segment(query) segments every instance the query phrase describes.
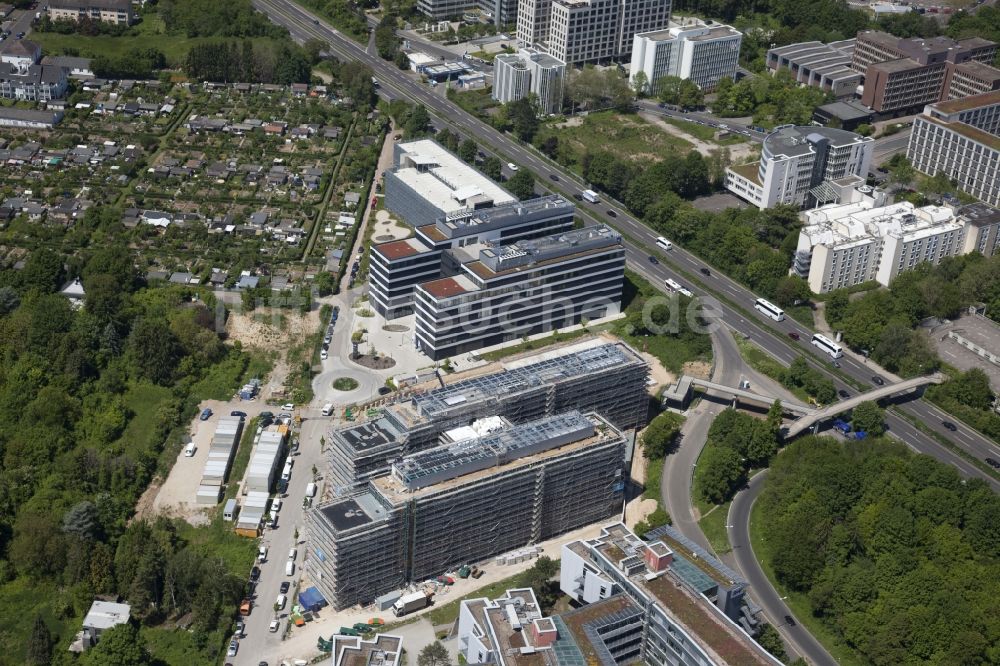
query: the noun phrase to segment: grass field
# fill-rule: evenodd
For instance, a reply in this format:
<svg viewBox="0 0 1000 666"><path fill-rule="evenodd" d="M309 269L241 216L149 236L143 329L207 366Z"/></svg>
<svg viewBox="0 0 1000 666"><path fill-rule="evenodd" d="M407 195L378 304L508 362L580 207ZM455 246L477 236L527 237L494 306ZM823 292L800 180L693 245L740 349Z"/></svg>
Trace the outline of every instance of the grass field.
<svg viewBox="0 0 1000 666"><path fill-rule="evenodd" d="M3 614L4 621L0 626L0 644L6 646L0 663L25 663L23 649L26 644L26 637L30 635L36 614L40 614L53 636L58 642L53 650L64 649L75 632L79 630L84 615L91 602L91 598L74 600L69 588L59 588L47 581L33 581L27 577L21 577L0 586L0 608L9 610ZM69 613L56 613L54 609L66 602Z"/></svg>
<svg viewBox="0 0 1000 666"><path fill-rule="evenodd" d="M156 447L160 442L153 443L149 441L156 429L157 412L161 406L172 398L172 393L169 388L143 383L131 384L123 396L124 405L134 414L122 434L120 441L126 452L134 454L146 452Z"/></svg>
<svg viewBox="0 0 1000 666"><path fill-rule="evenodd" d="M716 555L722 555L731 551L726 526L731 501L718 506L712 505L708 511L702 514L703 517L699 520L699 525L704 533Z"/></svg>
<svg viewBox="0 0 1000 666"><path fill-rule="evenodd" d="M756 526L760 524L760 509L761 505L758 501L752 508L750 523L750 537L754 555L761 563L762 568L774 587L791 610L796 618L827 650L840 666L863 666L864 662L853 650L838 639L825 625L812 615L811 606L807 595L787 590L777 583L771 564L772 555L766 538Z"/></svg>
<svg viewBox="0 0 1000 666"><path fill-rule="evenodd" d="M101 55L113 58L121 57L133 49L155 48L163 52L170 67L182 67L191 47L202 42L219 41L218 37L199 37L191 38L184 35L167 34L162 19L156 16L150 16L133 28L128 34L121 36L100 35L94 36L48 32L32 32L31 40L38 43L46 55L61 55L70 54L91 58ZM267 38L253 38L254 43L273 41Z"/></svg>
<svg viewBox="0 0 1000 666"><path fill-rule="evenodd" d="M461 601L468 598L477 598L486 597L492 599L502 596L506 590L523 587L527 584L528 576L526 571L524 571L481 588L464 597L452 600L445 604L432 610L426 617L435 625L448 624L454 623L458 617L459 609Z"/></svg>
<svg viewBox="0 0 1000 666"><path fill-rule="evenodd" d="M693 148L692 144L657 127L637 116L610 111L592 113L582 118L572 118L560 125L546 124L541 127L535 141L537 146L549 136L555 136L560 143L559 156L565 164L579 173L582 168L581 163L584 154L606 151L622 159L637 161L659 160L671 153L686 153Z"/></svg>
<svg viewBox="0 0 1000 666"><path fill-rule="evenodd" d="M744 360L753 368L778 382L797 397L804 404L810 404L810 400L808 395L802 387L789 387L780 380L784 372L784 367L751 342L743 340L737 340L737 344Z"/></svg>
<svg viewBox="0 0 1000 666"><path fill-rule="evenodd" d="M715 138L716 128L688 121L665 117L664 121L693 136L703 141L715 143L721 146L728 146L747 142L748 140L744 135L734 135L718 141Z"/></svg>

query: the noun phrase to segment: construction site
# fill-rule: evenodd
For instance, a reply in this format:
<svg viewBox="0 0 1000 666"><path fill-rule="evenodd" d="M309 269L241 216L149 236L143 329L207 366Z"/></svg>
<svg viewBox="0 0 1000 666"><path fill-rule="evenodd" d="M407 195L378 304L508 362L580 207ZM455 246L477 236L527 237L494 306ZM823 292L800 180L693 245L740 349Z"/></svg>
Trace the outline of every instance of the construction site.
<svg viewBox="0 0 1000 666"><path fill-rule="evenodd" d="M331 430L327 439L329 443L327 498L350 495L374 479L389 474L390 464L400 457L453 441L455 437L486 433L497 416L515 425L573 409L583 412L595 411L620 430L635 430L646 424L649 401L647 386L649 367L636 351L618 340L598 336L537 352L531 352L461 373L442 375L406 390L402 399L382 409L371 420Z"/></svg>
<svg viewBox="0 0 1000 666"><path fill-rule="evenodd" d="M628 451L626 438L609 420L593 412L568 411L517 424L501 418L493 431L411 454L391 464L391 473L370 481L365 488L347 497L331 500L305 513L311 552L304 566L330 604L338 609L372 602L376 597L434 577L459 565L473 563L562 534L622 512Z"/></svg>

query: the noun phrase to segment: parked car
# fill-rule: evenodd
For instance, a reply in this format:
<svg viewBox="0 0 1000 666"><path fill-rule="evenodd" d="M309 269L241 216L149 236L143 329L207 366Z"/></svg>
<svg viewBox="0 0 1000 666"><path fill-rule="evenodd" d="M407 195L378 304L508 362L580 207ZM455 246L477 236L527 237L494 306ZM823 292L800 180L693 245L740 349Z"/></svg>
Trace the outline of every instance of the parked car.
<svg viewBox="0 0 1000 666"><path fill-rule="evenodd" d="M260 570L258 566L253 566L251 570L250 577L250 581L255 581L259 580L260 574Z"/></svg>
<svg viewBox="0 0 1000 666"><path fill-rule="evenodd" d="M379 390L378 391L379 395L386 395L390 393L392 389L390 387L386 386L382 386L377 389Z"/></svg>
<svg viewBox="0 0 1000 666"><path fill-rule="evenodd" d="M231 411L230 416L237 417L241 419L244 419L248 416L245 412L237 410L233 410L235 411Z"/></svg>
<svg viewBox="0 0 1000 666"><path fill-rule="evenodd" d="M328 358L328 352L325 348L323 351L322 349L320 356L321 360L327 360Z"/></svg>
<svg viewBox="0 0 1000 666"><path fill-rule="evenodd" d="M282 411L290 411L294 410L295 406L294 403L285 403L281 408Z"/></svg>
<svg viewBox="0 0 1000 666"><path fill-rule="evenodd" d="M227 652L227 656L232 657L236 656L238 649L238 640L234 639L230 641Z"/></svg>
<svg viewBox="0 0 1000 666"><path fill-rule="evenodd" d="M288 581L283 581L280 586L279 590L281 594L287 594L287 593L290 588L290 582Z"/></svg>
<svg viewBox="0 0 1000 666"><path fill-rule="evenodd" d="M213 411L209 408L204 408L201 413L200 418L201 421L206 421L213 415Z"/></svg>
<svg viewBox="0 0 1000 666"><path fill-rule="evenodd" d="M280 620L274 618L269 625L269 630L271 633L275 633L279 630L280 624ZM261 662L266 663L267 662Z"/></svg>
<svg viewBox="0 0 1000 666"><path fill-rule="evenodd" d="M793 331L788 333L788 337L792 339L793 340L798 341L800 338L799 334Z"/></svg>
<svg viewBox="0 0 1000 666"><path fill-rule="evenodd" d="M839 391L838 389L838 396L843 399L845 399L849 397L849 393L845 390L844 389L840 389Z"/></svg>
<svg viewBox="0 0 1000 666"><path fill-rule="evenodd" d="M235 625L234 637L238 639L243 637L245 629L245 624L242 620L238 620Z"/></svg>

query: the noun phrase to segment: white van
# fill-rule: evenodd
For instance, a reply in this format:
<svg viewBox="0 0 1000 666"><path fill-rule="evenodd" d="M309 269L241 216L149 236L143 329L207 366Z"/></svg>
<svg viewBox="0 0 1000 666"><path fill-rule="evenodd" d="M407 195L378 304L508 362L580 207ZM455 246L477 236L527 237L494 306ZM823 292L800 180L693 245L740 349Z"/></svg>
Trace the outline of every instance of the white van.
<svg viewBox="0 0 1000 666"><path fill-rule="evenodd" d="M268 547L261 544L258 551L258 561L263 562L267 559Z"/></svg>
<svg viewBox="0 0 1000 666"><path fill-rule="evenodd" d="M288 560L293 561L296 559L297 553L297 549L293 547L293 548L290 549L288 556Z"/></svg>
<svg viewBox="0 0 1000 666"><path fill-rule="evenodd" d="M317 487L315 483L309 483L305 493L306 497L311 498L315 497L317 491Z"/></svg>
<svg viewBox="0 0 1000 666"><path fill-rule="evenodd" d="M292 466L290 461L285 464L283 469L281 477L283 481L289 481L291 473Z"/></svg>
<svg viewBox="0 0 1000 666"><path fill-rule="evenodd" d="M184 455L187 457L193 457L195 453L197 448L193 440L189 441L184 450Z"/></svg>
<svg viewBox="0 0 1000 666"><path fill-rule="evenodd" d="M331 416L335 406L331 403L326 403L323 407L321 412L322 416Z"/></svg>
<svg viewBox="0 0 1000 666"><path fill-rule="evenodd" d="M281 505L281 499L276 497L276 498L272 499L271 504L271 513L276 514L280 511Z"/></svg>
<svg viewBox="0 0 1000 666"><path fill-rule="evenodd" d="M279 611L285 608L286 602L286 595L282 594L279 594L276 599L276 605Z"/></svg>
<svg viewBox="0 0 1000 666"><path fill-rule="evenodd" d="M289 560L286 564L285 571L287 576L293 576L295 571L295 561Z"/></svg>

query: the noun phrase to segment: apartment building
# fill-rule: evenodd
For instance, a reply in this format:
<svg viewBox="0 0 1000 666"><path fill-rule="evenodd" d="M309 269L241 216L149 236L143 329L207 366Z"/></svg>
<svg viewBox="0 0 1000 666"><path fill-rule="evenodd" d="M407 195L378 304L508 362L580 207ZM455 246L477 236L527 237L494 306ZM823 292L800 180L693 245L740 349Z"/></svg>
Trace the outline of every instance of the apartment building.
<svg viewBox="0 0 1000 666"><path fill-rule="evenodd" d="M389 473L391 460L447 443L464 434L486 433L497 426L500 418L512 423L521 423L573 409L601 414L621 430L634 430L646 424L648 407L647 381L649 369L639 354L623 343L602 338L592 338L542 352L514 357L474 371L432 377L424 383L405 389L412 396L384 407L377 417L369 421L345 425L328 432L329 451L326 474L330 496L348 495L364 487L367 482Z"/></svg>
<svg viewBox="0 0 1000 666"><path fill-rule="evenodd" d="M14 100L34 102L44 102L64 97L67 87L66 70L61 67L40 64L41 48L35 43L29 40L16 40L10 39L0 44L0 97Z"/></svg>
<svg viewBox="0 0 1000 666"><path fill-rule="evenodd" d="M396 635L380 633L369 639L358 636L351 636L336 634L332 635L330 666L399 666L403 663L403 637Z"/></svg>
<svg viewBox="0 0 1000 666"><path fill-rule="evenodd" d="M990 205L1000 206L1000 90L926 106L923 113L915 118L907 150L907 157L915 168L925 174L932 175L942 172L957 183L959 189Z"/></svg>
<svg viewBox="0 0 1000 666"><path fill-rule="evenodd" d="M896 113L946 99L967 89L974 89L982 85L981 80L992 78L987 73L997 53L997 44L978 37L957 41L945 37L901 39L880 31L863 31L857 36L852 63L852 68L865 75L864 90L861 99L863 104L882 114ZM956 70L960 65L972 62L980 63L979 67L965 68L953 90L950 84ZM994 71L1000 78L1000 70Z"/></svg>
<svg viewBox="0 0 1000 666"><path fill-rule="evenodd" d="M494 60L494 81L492 98L504 103L515 101L527 97L530 92L536 96L540 113L544 115L558 113L562 108L566 63L537 49L528 47L520 49L516 54L500 54Z"/></svg>
<svg viewBox="0 0 1000 666"><path fill-rule="evenodd" d="M713 91L721 78L735 78L739 55L742 33L729 26L689 18L670 23L668 29L636 34L633 39L630 78L633 82L638 72L643 72L649 85L648 91L652 96L659 93L659 81L666 75L692 80L704 91Z"/></svg>
<svg viewBox="0 0 1000 666"><path fill-rule="evenodd" d="M491 244L508 244L524 239L534 238L573 229L575 206L560 196L552 195L479 210L458 212L437 219L433 224L416 227L413 238L372 245L370 257L369 294L373 309L388 320L413 313L414 291L417 284L457 273L461 264L478 258L478 248Z"/></svg>
<svg viewBox="0 0 1000 666"><path fill-rule="evenodd" d="M668 26L671 13L671 0L526 0L520 10L517 35L520 42L526 45L539 44L542 49L563 62L576 65L591 62L624 61L630 59L634 34L663 29Z"/></svg>
<svg viewBox="0 0 1000 666"><path fill-rule="evenodd" d="M886 206L873 206L870 199L856 203L828 205L803 213L804 226L801 230L793 264L794 272L808 281L811 291L822 293L874 280L886 286L900 273L925 262L936 264L946 257L978 251L990 257L996 251L999 214L982 206L956 209L946 206L915 206L907 201Z"/></svg>
<svg viewBox="0 0 1000 666"><path fill-rule="evenodd" d="M779 71L789 71L795 80L801 84L819 88L832 94L839 99L853 97L863 81L863 75L851 67L855 45L855 39L826 43L815 41L793 44L770 49L767 53L766 62L768 68L773 75Z"/></svg>
<svg viewBox="0 0 1000 666"><path fill-rule="evenodd" d="M495 25L501 27L516 25L518 18L519 4L518 0L479 0L478 7L492 18Z"/></svg>
<svg viewBox="0 0 1000 666"><path fill-rule="evenodd" d="M457 439L448 444L412 454L393 463L391 474L372 480L363 492L307 510L305 522L309 545L304 567L328 601L337 609L370 602L380 595L401 588L407 583L427 580L461 564L472 563L548 539L619 513L623 506L626 469L626 439L609 421L594 413L584 414L574 410L517 425L504 422L489 434Z"/></svg>
<svg viewBox="0 0 1000 666"><path fill-rule="evenodd" d="M807 206L830 200L833 196L831 183L853 177L864 179L867 175L874 147L874 140L845 130L810 126L784 126L777 129L764 139L760 162L730 167L726 173L726 187L730 191L760 208L766 208L781 204Z"/></svg>
<svg viewBox="0 0 1000 666"><path fill-rule="evenodd" d="M745 596L746 582L711 555L668 526L650 532L643 541L621 523L606 526L596 539L574 541L561 546L560 589L584 607L557 620L557 630L565 627L575 635L585 634L593 659L584 663L641 663L653 666L724 666L730 664L776 666L781 663L753 640L749 633L756 630L756 611ZM594 617L585 612L595 607Z"/></svg>
<svg viewBox="0 0 1000 666"><path fill-rule="evenodd" d="M418 284L415 289L415 341L417 348L434 360L438 360L531 335L617 314L620 310L625 262L625 254L621 236L604 224L550 236L480 249L477 260L462 264L456 275Z"/></svg>
<svg viewBox="0 0 1000 666"><path fill-rule="evenodd" d="M48 0L48 16L52 21L61 20L79 21L85 19L109 23L129 25L133 22L135 17L131 0Z"/></svg>
<svg viewBox="0 0 1000 666"><path fill-rule="evenodd" d="M388 209L402 216L404 221L414 227L431 225L441 217L516 202L516 198L487 177L432 140L423 139L414 141L398 143L394 146L394 167L385 173L385 204Z"/></svg>

